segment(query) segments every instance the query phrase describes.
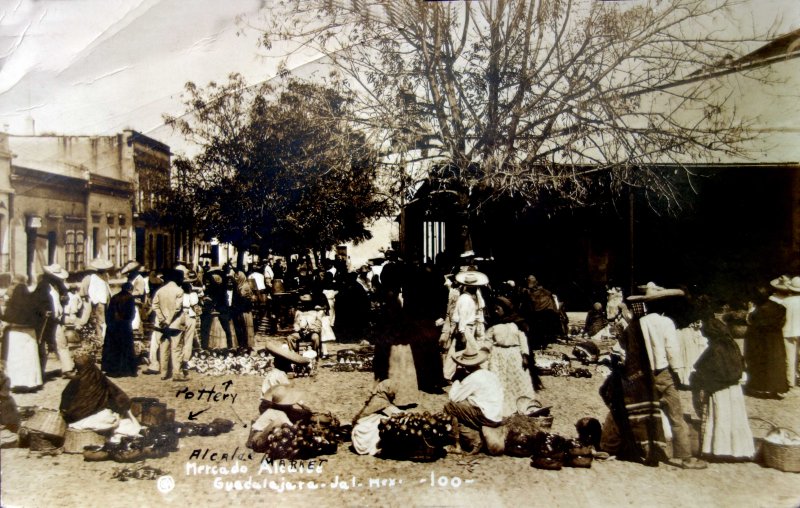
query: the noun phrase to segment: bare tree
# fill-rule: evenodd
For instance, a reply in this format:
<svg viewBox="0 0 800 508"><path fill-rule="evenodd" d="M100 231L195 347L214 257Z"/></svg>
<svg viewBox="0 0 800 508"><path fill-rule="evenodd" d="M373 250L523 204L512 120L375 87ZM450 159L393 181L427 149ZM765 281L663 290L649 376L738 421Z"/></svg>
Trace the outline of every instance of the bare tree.
<svg viewBox="0 0 800 508"><path fill-rule="evenodd" d="M654 205L674 206L680 202L673 170L665 173L662 166L714 160L721 155L743 155L749 135L746 122L733 116L719 80L689 79L693 72L740 56L747 49L744 37L722 29L732 0L659 0L628 2L585 0L507 0L428 2L413 0L283 0L270 7L268 17L252 25L264 31L263 44L272 48L279 41L298 49L312 48L338 69L358 95L355 120L392 153L405 155L390 160L403 163L422 158L433 162L420 174L436 185L460 191L463 203L473 211L498 196L513 196L530 206L545 200L565 206L585 205L599 195L615 196L632 187L642 188ZM768 34L754 34L746 40L769 40Z"/></svg>

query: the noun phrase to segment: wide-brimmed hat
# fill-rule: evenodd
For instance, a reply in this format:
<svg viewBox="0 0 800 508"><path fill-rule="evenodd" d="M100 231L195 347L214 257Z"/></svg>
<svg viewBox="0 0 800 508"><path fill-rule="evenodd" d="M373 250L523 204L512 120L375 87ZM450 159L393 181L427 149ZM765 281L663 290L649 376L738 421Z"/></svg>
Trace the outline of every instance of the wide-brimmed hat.
<svg viewBox="0 0 800 508"><path fill-rule="evenodd" d="M285 405L291 405L296 404L301 405L305 405L306 393L302 390L290 384L277 384L269 389L262 395L262 399L270 401L274 404Z"/></svg>
<svg viewBox="0 0 800 508"><path fill-rule="evenodd" d="M472 345L468 345L464 350L453 357L456 363L465 366L472 366L479 365L487 360L489 356L489 352L483 348L476 350Z"/></svg>
<svg viewBox="0 0 800 508"><path fill-rule="evenodd" d="M53 265L44 266L42 267L44 272L49 275L53 276L62 280L66 280L70 274L65 270L58 264L51 264Z"/></svg>
<svg viewBox="0 0 800 508"><path fill-rule="evenodd" d="M548 416L552 406L544 406L537 400L526 396L522 396L517 399L516 404L517 412L522 415L529 416Z"/></svg>
<svg viewBox="0 0 800 508"><path fill-rule="evenodd" d="M460 283L464 285L473 286L482 286L488 284L489 280L488 276L481 272L472 270L467 270L459 273L455 275L456 280Z"/></svg>
<svg viewBox="0 0 800 508"><path fill-rule="evenodd" d="M310 363L310 359L304 357L289 349L288 345L275 342L268 342L266 345L266 349L273 355L284 359L294 363L302 364L306 364Z"/></svg>
<svg viewBox="0 0 800 508"><path fill-rule="evenodd" d="M467 250L460 255L461 258L471 257L475 256L475 252L472 250Z"/></svg>
<svg viewBox="0 0 800 508"><path fill-rule="evenodd" d="M198 277L197 272L191 270L186 273L184 278L184 282L188 282L192 283L198 281Z"/></svg>
<svg viewBox="0 0 800 508"><path fill-rule="evenodd" d="M628 297L628 301L634 302L637 301L641 301L645 302L670 297L674 297L685 296L685 291L678 289L666 289L657 285L650 281L647 285L639 286L640 289L644 290L644 294L638 295L633 295Z"/></svg>
<svg viewBox="0 0 800 508"><path fill-rule="evenodd" d="M787 275L782 275L777 278L770 281L770 285L774 288L780 290L800 293L800 277L791 277Z"/></svg>
<svg viewBox="0 0 800 508"><path fill-rule="evenodd" d="M133 271L137 271L141 268L141 264L134 260L127 262L126 264L120 271L120 273L124 275Z"/></svg>
<svg viewBox="0 0 800 508"><path fill-rule="evenodd" d="M99 271L111 269L114 266L112 262L106 259L100 258L95 258L88 264L88 268Z"/></svg>

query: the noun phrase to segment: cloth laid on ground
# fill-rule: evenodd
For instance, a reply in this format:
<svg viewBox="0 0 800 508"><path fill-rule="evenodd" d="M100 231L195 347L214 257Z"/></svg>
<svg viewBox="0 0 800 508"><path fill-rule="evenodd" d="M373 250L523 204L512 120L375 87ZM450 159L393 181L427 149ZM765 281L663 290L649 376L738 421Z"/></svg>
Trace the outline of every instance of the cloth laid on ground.
<svg viewBox="0 0 800 508"><path fill-rule="evenodd" d="M107 408L119 414L127 414L131 404L130 398L104 375L95 364L93 359L87 356L79 356L75 358L76 375L67 385L62 393L60 408L67 423L77 422Z"/></svg>

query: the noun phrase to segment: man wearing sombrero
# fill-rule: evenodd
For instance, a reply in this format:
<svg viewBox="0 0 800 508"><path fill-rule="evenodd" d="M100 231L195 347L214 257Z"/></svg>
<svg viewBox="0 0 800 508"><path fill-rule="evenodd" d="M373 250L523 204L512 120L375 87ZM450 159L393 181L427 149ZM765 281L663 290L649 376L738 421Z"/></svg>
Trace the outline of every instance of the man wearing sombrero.
<svg viewBox="0 0 800 508"><path fill-rule="evenodd" d="M454 357L455 361L466 371L467 375L462 380L454 382L449 393L449 402L444 405L444 412L453 417L453 428L452 435L456 443L449 451L453 453L462 453L462 441L465 445L468 454L477 454L482 446L481 430L483 426L496 427L501 425L504 395L502 385L497 375L481 366L489 358L487 349L477 349L469 343L466 348Z"/></svg>
<svg viewBox="0 0 800 508"><path fill-rule="evenodd" d="M661 427L661 412L666 416L672 430L672 464L685 469L706 469L707 463L692 457L688 428L675 382L675 371L683 366L676 327L672 319L667 314L674 299L685 295L681 289L665 289L651 282L641 287L645 294L630 296L627 301L644 305L643 316L634 319L619 339L620 345L625 351L624 375L626 380L623 384L624 408L618 408L617 423L635 458L649 465L657 465L659 460L658 444L663 442L663 433Z"/></svg>

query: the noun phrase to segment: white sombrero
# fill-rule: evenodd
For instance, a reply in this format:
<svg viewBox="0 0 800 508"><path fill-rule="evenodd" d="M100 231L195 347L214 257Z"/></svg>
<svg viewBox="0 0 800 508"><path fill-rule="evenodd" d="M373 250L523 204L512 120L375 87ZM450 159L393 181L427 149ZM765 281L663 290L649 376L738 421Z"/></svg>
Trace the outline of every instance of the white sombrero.
<svg viewBox="0 0 800 508"><path fill-rule="evenodd" d="M482 286L488 284L489 280L488 276L481 272L468 270L459 273L455 275L456 280L460 283L464 285L473 286Z"/></svg>
<svg viewBox="0 0 800 508"><path fill-rule="evenodd" d="M65 270L58 264L54 264L50 265L41 267L45 273L65 281L68 277L69 273Z"/></svg>
<svg viewBox="0 0 800 508"><path fill-rule="evenodd" d="M663 298L670 297L685 296L685 291L678 289L666 289L659 286L652 282L650 282L643 286L639 286L639 288L644 290L644 294L640 295L633 295L628 297L628 301L651 301Z"/></svg>

